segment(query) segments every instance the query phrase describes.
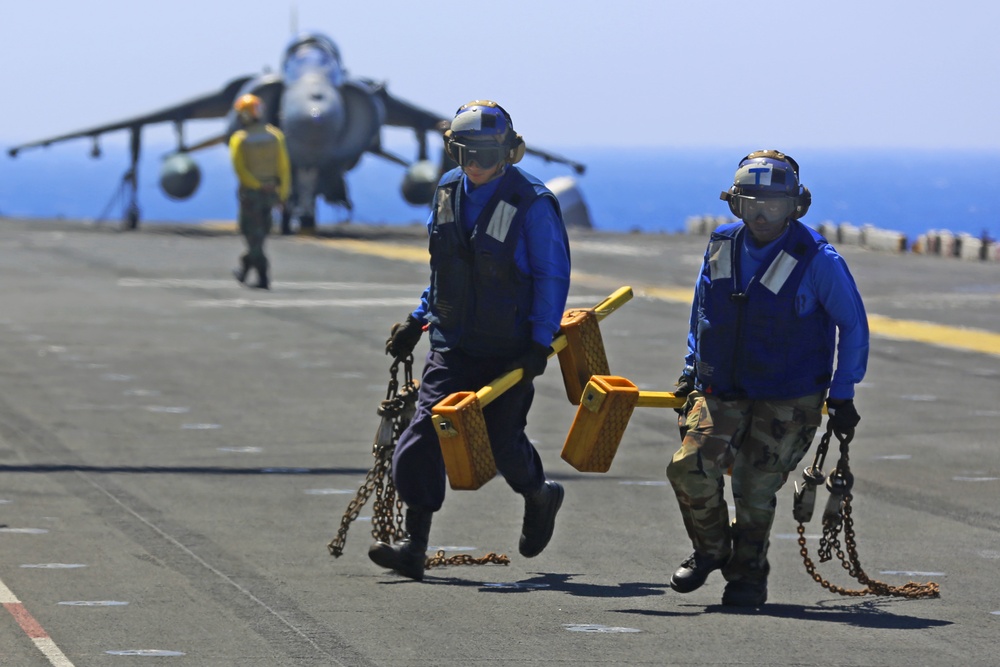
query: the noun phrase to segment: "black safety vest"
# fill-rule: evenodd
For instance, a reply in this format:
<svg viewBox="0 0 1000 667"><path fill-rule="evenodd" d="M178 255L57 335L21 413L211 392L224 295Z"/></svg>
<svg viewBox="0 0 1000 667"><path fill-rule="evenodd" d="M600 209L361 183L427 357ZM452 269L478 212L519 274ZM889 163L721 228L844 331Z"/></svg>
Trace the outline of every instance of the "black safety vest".
<svg viewBox="0 0 1000 667"><path fill-rule="evenodd" d="M444 175L437 189L429 242L431 273L428 320L431 324L430 335L432 347L440 350L459 349L475 356L515 357L527 350L531 341L530 313L533 301L533 279L517 268L514 257L528 210L540 196L549 196L558 208L554 195L542 183L515 167L509 167L502 177L497 189L476 220L471 236L466 234L461 217L462 171L456 169Z"/></svg>

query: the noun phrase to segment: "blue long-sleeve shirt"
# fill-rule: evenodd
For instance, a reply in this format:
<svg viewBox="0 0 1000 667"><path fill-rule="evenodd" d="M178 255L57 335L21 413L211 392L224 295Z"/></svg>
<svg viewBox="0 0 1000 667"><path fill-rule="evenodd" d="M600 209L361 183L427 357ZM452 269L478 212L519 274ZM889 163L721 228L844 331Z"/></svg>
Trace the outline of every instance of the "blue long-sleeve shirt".
<svg viewBox="0 0 1000 667"><path fill-rule="evenodd" d="M515 250L514 259L519 270L532 277L534 294L530 316L533 340L545 346L550 345L559 329L569 290L570 255L565 236L564 226L552 202L546 197L540 197L527 211L519 242ZM479 215L499 186L501 178L496 178L478 187L462 176L461 219L465 232L470 235ZM429 306L428 299L430 291L430 285L422 293L420 305L411 314L419 321L425 324ZM433 223L433 210L427 222L429 232Z"/></svg>
<svg viewBox="0 0 1000 667"><path fill-rule="evenodd" d="M799 315L811 314L817 308L822 308L832 319L838 331L836 364L828 397L835 399L850 399L854 397L854 388L865 376L869 350L869 332L866 312L855 282L844 260L831 245L825 244L812 260L798 289L796 300L796 310ZM755 247L747 231L741 249L739 280L744 291L774 245L782 240L784 235L762 247ZM697 302L692 309L685 372L693 374L697 325Z"/></svg>

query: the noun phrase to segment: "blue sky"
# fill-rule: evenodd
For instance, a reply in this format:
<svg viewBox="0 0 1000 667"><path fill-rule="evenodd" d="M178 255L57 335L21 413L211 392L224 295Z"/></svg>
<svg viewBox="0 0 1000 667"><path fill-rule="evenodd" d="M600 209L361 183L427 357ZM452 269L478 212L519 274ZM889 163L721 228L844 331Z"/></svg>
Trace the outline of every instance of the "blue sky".
<svg viewBox="0 0 1000 667"><path fill-rule="evenodd" d="M6 146L150 111L218 88L235 76L278 67L280 53L292 31L293 7L299 28L323 30L338 43L350 74L385 80L393 94L447 115L470 98L490 97L504 105L529 143L556 148L580 146L722 147L777 146L788 152L820 147L1000 149L997 129L1000 3L989 0L743 3L712 1L620 0L452 2L298 0L293 2L177 0L162 3L110 0L93 3L41 0L5 4L0 40L5 66L0 73L5 100L0 142ZM196 126L188 132L189 139L201 135ZM159 135L169 140L173 133L165 127Z"/></svg>

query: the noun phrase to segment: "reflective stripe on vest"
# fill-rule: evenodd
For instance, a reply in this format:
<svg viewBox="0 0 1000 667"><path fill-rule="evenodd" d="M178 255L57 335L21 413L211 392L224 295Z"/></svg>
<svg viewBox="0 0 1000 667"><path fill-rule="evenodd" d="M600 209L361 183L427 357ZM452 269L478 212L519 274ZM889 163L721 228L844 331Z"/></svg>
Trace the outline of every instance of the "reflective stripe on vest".
<svg viewBox="0 0 1000 667"><path fill-rule="evenodd" d="M797 264L798 260L783 249L768 268L760 280L760 284L775 294L779 293L782 287L789 277Z"/></svg>
<svg viewBox="0 0 1000 667"><path fill-rule="evenodd" d="M453 223L457 220L454 212L453 197L454 189L450 188L439 188L438 192L435 223L441 225Z"/></svg>
<svg viewBox="0 0 1000 667"><path fill-rule="evenodd" d="M515 215L517 214L517 208L505 201L501 201L494 210L486 229L486 234L494 238L502 243L505 241Z"/></svg>
<svg viewBox="0 0 1000 667"><path fill-rule="evenodd" d="M708 251L708 260L711 280L714 281L730 278L733 273L732 250L732 241L727 239L725 240L716 240L711 242Z"/></svg>

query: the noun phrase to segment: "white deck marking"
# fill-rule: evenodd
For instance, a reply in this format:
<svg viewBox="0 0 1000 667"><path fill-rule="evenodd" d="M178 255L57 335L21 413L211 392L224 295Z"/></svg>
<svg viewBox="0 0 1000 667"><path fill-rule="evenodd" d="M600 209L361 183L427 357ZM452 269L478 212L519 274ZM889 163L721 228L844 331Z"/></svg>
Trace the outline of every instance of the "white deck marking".
<svg viewBox="0 0 1000 667"><path fill-rule="evenodd" d="M563 624L564 629L575 632L598 633L636 633L641 632L639 629L607 626L596 624Z"/></svg>
<svg viewBox="0 0 1000 667"><path fill-rule="evenodd" d="M13 617L21 628L28 636L53 667L74 667L74 665L59 648L44 629L34 618L9 588L0 579L0 603Z"/></svg>

